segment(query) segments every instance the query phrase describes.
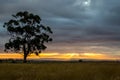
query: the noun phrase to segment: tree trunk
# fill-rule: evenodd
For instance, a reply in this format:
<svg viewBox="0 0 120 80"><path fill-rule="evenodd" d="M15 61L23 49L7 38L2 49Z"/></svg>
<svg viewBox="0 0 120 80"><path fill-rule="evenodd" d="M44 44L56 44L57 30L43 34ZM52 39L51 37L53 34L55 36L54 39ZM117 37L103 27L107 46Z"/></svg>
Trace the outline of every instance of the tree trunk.
<svg viewBox="0 0 120 80"><path fill-rule="evenodd" d="M23 45L23 51L24 51L24 59L23 59L23 63L26 63L27 62L27 56L28 56L30 50L30 47L28 43L27 46L25 44ZM26 48L27 47L27 48Z"/></svg>
<svg viewBox="0 0 120 80"><path fill-rule="evenodd" d="M23 63L26 63L27 61L27 56L24 52L24 56Z"/></svg>
<svg viewBox="0 0 120 80"><path fill-rule="evenodd" d="M28 56L25 45L24 43L23 48L24 54L23 63L26 63L27 61L27 54Z"/></svg>

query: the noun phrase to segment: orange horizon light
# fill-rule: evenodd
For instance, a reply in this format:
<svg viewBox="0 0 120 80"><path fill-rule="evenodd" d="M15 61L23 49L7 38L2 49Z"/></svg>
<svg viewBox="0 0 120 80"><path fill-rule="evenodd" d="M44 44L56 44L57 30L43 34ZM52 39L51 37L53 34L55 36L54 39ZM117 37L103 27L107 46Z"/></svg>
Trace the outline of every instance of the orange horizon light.
<svg viewBox="0 0 120 80"><path fill-rule="evenodd" d="M75 59L73 60L85 59L89 59L104 60L115 60L120 59L120 58L116 57L113 57L105 54L91 53L81 53L83 54L75 53L60 53L62 54L58 53L42 53L38 56L34 55L36 54L32 54L26 58L31 59L47 59L62 60L70 60ZM23 58L23 54L11 53L1 53L0 55L0 59L22 59Z"/></svg>

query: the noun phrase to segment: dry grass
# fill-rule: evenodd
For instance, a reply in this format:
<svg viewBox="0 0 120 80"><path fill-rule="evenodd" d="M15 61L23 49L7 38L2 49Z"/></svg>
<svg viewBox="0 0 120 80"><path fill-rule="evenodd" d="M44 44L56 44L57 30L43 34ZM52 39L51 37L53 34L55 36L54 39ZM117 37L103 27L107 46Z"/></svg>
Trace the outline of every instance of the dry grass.
<svg viewBox="0 0 120 80"><path fill-rule="evenodd" d="M32 64L18 64L2 63L4 64L0 64L0 80L120 80L120 63L48 63Z"/></svg>

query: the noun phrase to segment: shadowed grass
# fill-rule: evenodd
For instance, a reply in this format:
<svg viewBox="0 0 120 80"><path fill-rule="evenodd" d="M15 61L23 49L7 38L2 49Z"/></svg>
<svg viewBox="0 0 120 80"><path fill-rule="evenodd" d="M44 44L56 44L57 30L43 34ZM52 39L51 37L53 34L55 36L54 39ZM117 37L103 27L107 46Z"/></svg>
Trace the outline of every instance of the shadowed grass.
<svg viewBox="0 0 120 80"><path fill-rule="evenodd" d="M0 80L120 80L120 63L48 63L32 64L15 64L5 63L7 64L3 63L5 64L0 64Z"/></svg>

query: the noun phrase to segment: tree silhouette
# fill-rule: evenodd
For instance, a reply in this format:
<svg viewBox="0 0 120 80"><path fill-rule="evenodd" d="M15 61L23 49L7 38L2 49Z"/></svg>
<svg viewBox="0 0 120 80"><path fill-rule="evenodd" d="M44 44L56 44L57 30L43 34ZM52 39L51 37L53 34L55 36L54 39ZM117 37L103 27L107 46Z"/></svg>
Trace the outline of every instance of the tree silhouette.
<svg viewBox="0 0 120 80"><path fill-rule="evenodd" d="M12 14L13 18L14 19L9 20L8 22L4 23L4 26L3 27L7 29L7 30L11 36L8 43L5 44L5 51L9 51L22 52L24 53L24 58L23 62L25 63L28 61L26 60L28 55L32 53L35 53L37 56L40 52L41 54L41 51L46 49L47 47L45 46L45 42L49 42L53 40L52 39L49 35L53 33L51 30L51 28L47 26L42 25L40 22L41 22L41 18L37 15L35 15L26 11L23 12L18 12L17 14L13 15Z"/></svg>

